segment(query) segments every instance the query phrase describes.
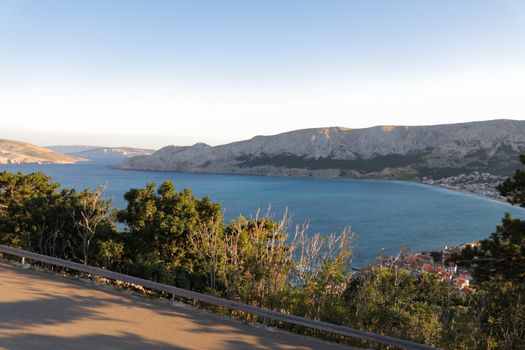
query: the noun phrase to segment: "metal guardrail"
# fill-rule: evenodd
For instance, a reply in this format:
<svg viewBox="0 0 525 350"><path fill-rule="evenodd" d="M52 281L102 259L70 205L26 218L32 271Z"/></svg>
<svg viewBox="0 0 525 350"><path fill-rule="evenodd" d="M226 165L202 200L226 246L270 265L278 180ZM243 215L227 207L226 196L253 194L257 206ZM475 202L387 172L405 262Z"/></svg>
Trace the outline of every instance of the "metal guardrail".
<svg viewBox="0 0 525 350"><path fill-rule="evenodd" d="M223 307L248 313L265 318L314 329L329 332L338 335L374 342L397 347L409 350L440 350L436 348L402 339L391 337L325 322L279 312L249 305L238 302L191 291L184 289L155 282L148 280L87 265L77 263L40 254L0 245L0 253L15 256L69 269L110 279L117 280L142 286L146 288L171 294L174 296L186 298L213 305Z"/></svg>

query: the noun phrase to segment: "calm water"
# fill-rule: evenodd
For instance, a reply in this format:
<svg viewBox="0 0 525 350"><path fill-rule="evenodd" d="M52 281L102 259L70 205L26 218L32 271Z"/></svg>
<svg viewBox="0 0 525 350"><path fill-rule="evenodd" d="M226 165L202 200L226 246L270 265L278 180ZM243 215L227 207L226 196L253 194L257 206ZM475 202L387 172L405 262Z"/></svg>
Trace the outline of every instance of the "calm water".
<svg viewBox="0 0 525 350"><path fill-rule="evenodd" d="M395 254L401 246L417 250L440 248L445 245L454 245L487 237L491 233L507 211L516 216L525 217L525 210L487 199L429 186L397 181L337 180L233 175L193 174L166 172L127 171L109 168L106 164L83 163L74 165L0 165L0 170L19 171L26 173L37 171L45 172L64 186L79 188L94 188L99 185L107 185L107 195L113 199L114 206L121 207L125 205L123 194L130 188L142 187L149 182L159 184L165 180L172 180L178 190L188 186L199 197L207 195L213 200L222 203L228 221L240 214L247 215L254 214L259 208L264 211L271 205L273 214L281 215L286 207L293 214L295 223L310 222L311 232L327 233L340 231L348 225L357 236L354 262L359 266L373 259L384 250L388 254Z"/></svg>

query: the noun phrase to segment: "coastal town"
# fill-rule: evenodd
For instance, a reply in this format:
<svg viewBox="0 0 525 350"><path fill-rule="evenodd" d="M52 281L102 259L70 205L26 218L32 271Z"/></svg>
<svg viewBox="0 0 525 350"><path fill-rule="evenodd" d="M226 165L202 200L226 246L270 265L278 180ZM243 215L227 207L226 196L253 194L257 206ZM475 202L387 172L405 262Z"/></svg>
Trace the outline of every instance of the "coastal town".
<svg viewBox="0 0 525 350"><path fill-rule="evenodd" d="M424 177L422 179L422 183L435 186L466 192L500 201L504 201L506 199L497 191L497 186L503 182L507 177L491 174L492 173L474 171L470 174L463 174L435 180Z"/></svg>
<svg viewBox="0 0 525 350"><path fill-rule="evenodd" d="M453 255L459 253L468 246L472 248L480 246L480 242L476 242L466 243L456 247L449 247L445 246L441 251L425 252L402 252L396 256L380 256L374 266L403 269L408 271L415 276L420 276L425 273L436 277L440 280L449 282L463 295L476 291L472 284L473 279L471 271L460 267L454 263L448 261Z"/></svg>

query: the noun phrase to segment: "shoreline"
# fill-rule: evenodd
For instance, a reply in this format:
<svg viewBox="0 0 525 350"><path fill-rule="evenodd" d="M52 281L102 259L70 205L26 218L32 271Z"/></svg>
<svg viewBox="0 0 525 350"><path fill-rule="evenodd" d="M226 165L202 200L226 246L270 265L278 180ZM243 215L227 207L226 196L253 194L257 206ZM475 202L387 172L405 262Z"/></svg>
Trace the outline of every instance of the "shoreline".
<svg viewBox="0 0 525 350"><path fill-rule="evenodd" d="M495 198L490 196L488 196L475 192L464 189L444 186L440 185L424 183L425 182L412 181L408 181L415 183L427 186L434 188L437 188L459 193L473 196L484 199L493 201L497 203L504 204L506 204L510 206L514 207L516 207L504 199Z"/></svg>
<svg viewBox="0 0 525 350"><path fill-rule="evenodd" d="M420 180L409 179L383 178L379 178L373 177L369 178L363 177L359 178L353 177L344 177L299 175L273 174L266 174L243 172L217 172L193 171L160 170L122 168L115 164L100 162L99 164L115 170L126 171L151 172L170 173L196 174L207 175L233 175L261 177L295 178L302 179L325 180L342 180L367 181L371 182L378 181L404 182L412 184L424 185L429 187L443 189L459 193L471 195L476 197L510 205L513 206L504 199L501 199L460 188L451 187L435 184L426 183ZM5 164L0 163L0 166L41 165L77 165L84 162L80 162L76 163L27 163Z"/></svg>
<svg viewBox="0 0 525 350"><path fill-rule="evenodd" d="M108 166L113 169L127 171L160 172L190 173L199 174L226 175L256 176L267 177L293 178L304 179L335 180L345 180L368 181L382 181L403 182L428 186L434 188L438 188L448 190L454 192L471 195L480 198L493 201L502 204L507 204L514 207L514 206L504 199L501 199L481 194L477 192L471 191L464 189L433 184L426 183L419 180L400 179L390 178L365 178L343 177L330 177L302 175L269 174L248 173L238 172L202 172L184 171L162 170L133 169L129 168L121 168L114 165Z"/></svg>

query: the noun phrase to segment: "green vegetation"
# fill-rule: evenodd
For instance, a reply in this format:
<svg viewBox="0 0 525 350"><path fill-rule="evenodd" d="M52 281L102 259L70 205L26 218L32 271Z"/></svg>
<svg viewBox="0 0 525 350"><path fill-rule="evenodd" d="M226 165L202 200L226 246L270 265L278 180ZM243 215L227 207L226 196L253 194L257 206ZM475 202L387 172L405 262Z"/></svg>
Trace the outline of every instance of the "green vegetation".
<svg viewBox="0 0 525 350"><path fill-rule="evenodd" d="M311 170L340 169L340 177L347 177L366 176L374 173L378 173L389 169L392 178L398 178L410 179L426 177L434 179L438 179L468 173L475 171L492 173L504 176L510 175L518 164L516 160L519 153L509 145L500 145L492 156L489 156L486 150L479 150L459 158L452 158L445 155L433 154L432 148L406 154L375 155L373 158L339 159L328 157L313 158L306 156L299 156L287 153L276 155L262 154L256 157L244 156L235 158L240 168L251 168L261 166L272 166L280 168L294 168Z"/></svg>
<svg viewBox="0 0 525 350"><path fill-rule="evenodd" d="M483 241L480 248L467 249L453 259L458 263L473 269L477 292L463 296L450 284L427 274L416 276L403 269L369 267L358 273L350 271L352 236L348 230L326 236L307 234L308 226L298 226L290 233L291 220L287 214L277 221L269 213L248 218L242 217L225 223L220 205L207 198L198 199L187 189L177 192L171 182L130 190L124 195L128 205L121 210L111 209L111 203L103 197L103 189L77 191L72 189L63 189L42 173L28 174L2 172L0 176L0 243L52 256L97 266L254 305L415 341L447 349L516 349L525 347L525 222L507 215L489 239ZM501 193L514 203L525 207L525 172L518 170L514 177L500 186Z"/></svg>
<svg viewBox="0 0 525 350"><path fill-rule="evenodd" d="M288 154L278 155L263 155L253 159L246 157L240 157L235 160L242 161L240 167L252 167L268 165L279 167L292 168L303 168L311 170L336 169L347 170L353 170L363 174L373 172L379 172L387 168L394 168L410 166L424 163L425 159L423 158L431 152L420 152L420 153L405 155L394 154L388 155L379 155L371 159L357 159L353 160L328 158L311 158L304 156L302 157Z"/></svg>

